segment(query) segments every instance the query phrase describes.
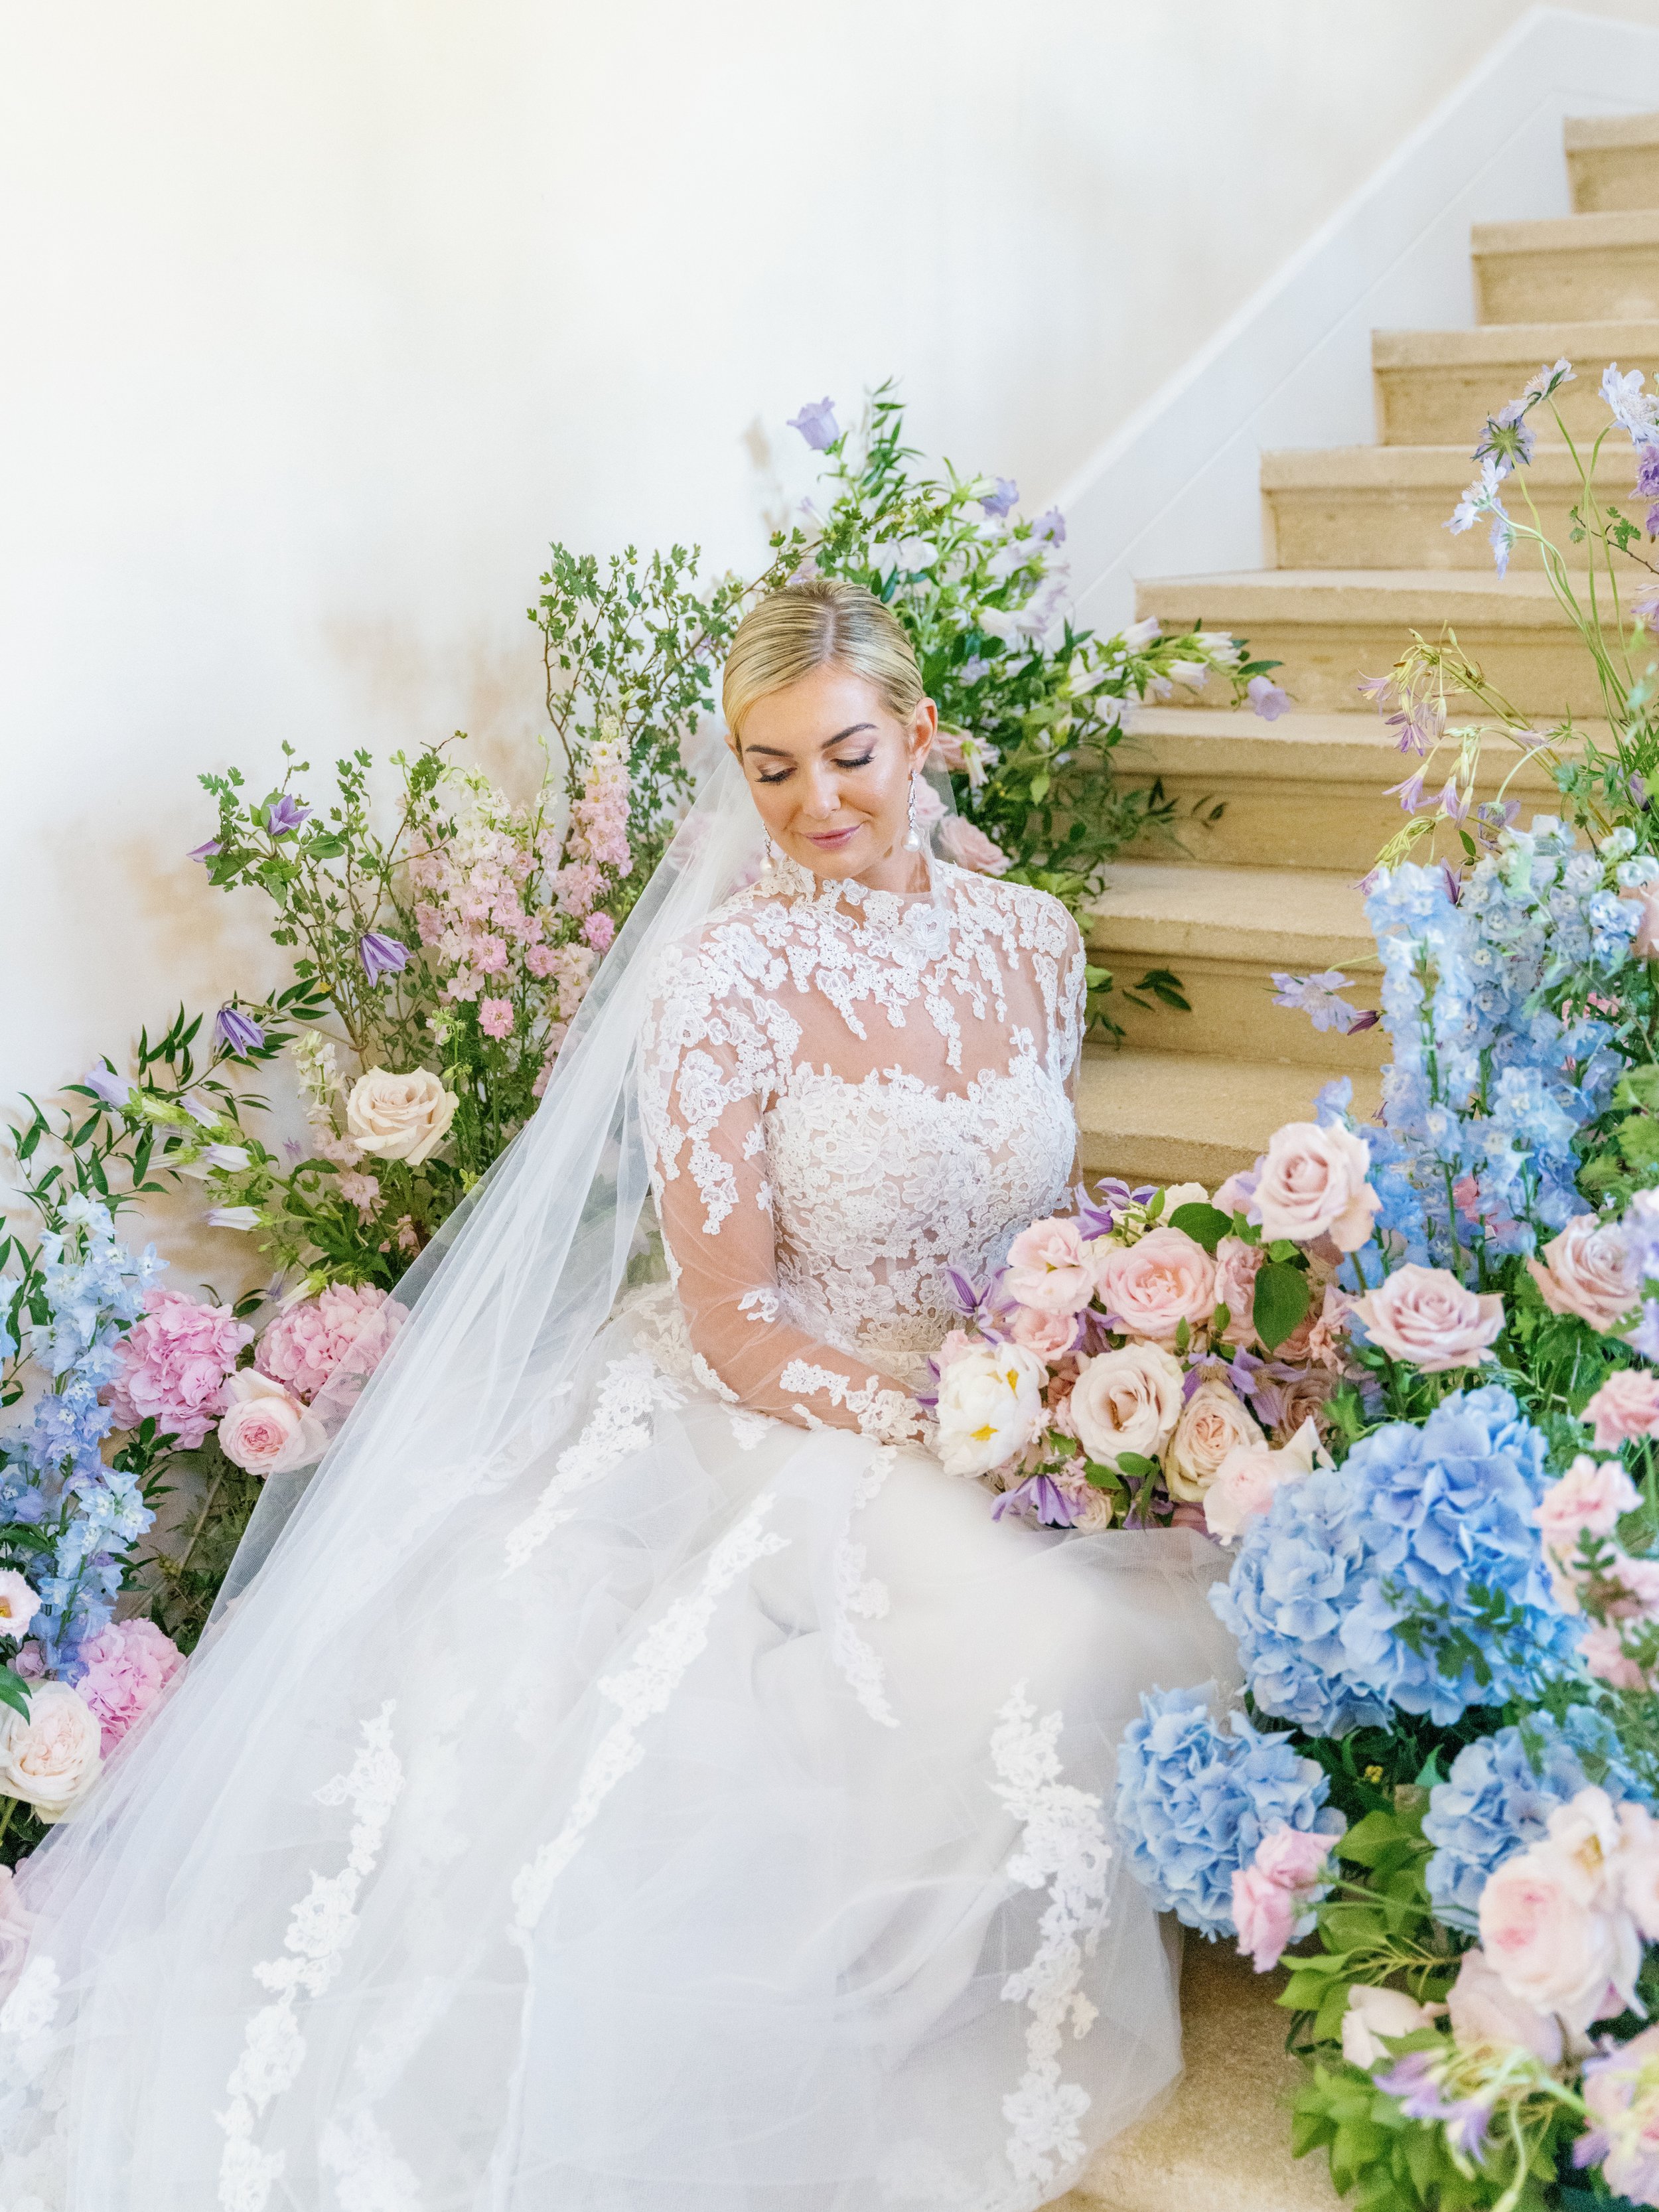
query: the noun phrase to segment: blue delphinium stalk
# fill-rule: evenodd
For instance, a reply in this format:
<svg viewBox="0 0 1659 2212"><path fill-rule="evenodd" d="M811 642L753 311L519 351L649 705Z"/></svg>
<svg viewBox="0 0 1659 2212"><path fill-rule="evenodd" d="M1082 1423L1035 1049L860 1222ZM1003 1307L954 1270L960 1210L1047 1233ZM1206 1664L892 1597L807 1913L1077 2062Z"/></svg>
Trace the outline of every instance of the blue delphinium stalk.
<svg viewBox="0 0 1659 2212"><path fill-rule="evenodd" d="M1616 1734L1605 1717L1587 1706L1574 1706L1559 1724L1544 1710L1528 1715L1522 1726L1510 1726L1462 1748L1445 1779L1432 1787L1423 1833L1437 1847L1427 1863L1426 1880L1431 1903L1441 1919L1472 1933L1477 1929L1479 1899L1488 1877L1502 1860L1544 1836L1550 1814L1594 1779L1615 1796L1645 1799L1647 1794L1621 1757Z"/></svg>
<svg viewBox="0 0 1659 2212"><path fill-rule="evenodd" d="M1236 1932L1231 1915L1231 1875L1250 1863L1264 1834L1279 1826L1339 1834L1345 1825L1340 1814L1326 1806L1328 1780L1316 1761L1299 1756L1286 1736L1257 1730L1241 1712L1230 1715L1230 1733L1224 1735L1209 1716L1207 1688L1151 1692L1143 1695L1141 1716L1127 1729L1119 1748L1115 1821L1133 1870L1161 1911L1169 1911L1210 1939Z"/></svg>
<svg viewBox="0 0 1659 2212"><path fill-rule="evenodd" d="M1536 1681L1571 1658L1577 1626L1555 1603L1531 1514L1547 1482L1545 1437L1522 1417L1509 1392L1494 1386L1447 1398L1420 1427L1395 1422L1357 1444L1341 1468L1279 1489L1269 1512L1249 1522L1227 1584L1212 1594L1216 1612L1237 1638L1249 1687L1260 1708L1321 1735L1342 1735L1362 1725L1394 1726L1395 1708L1450 1725L1469 1707L1535 1692Z"/></svg>

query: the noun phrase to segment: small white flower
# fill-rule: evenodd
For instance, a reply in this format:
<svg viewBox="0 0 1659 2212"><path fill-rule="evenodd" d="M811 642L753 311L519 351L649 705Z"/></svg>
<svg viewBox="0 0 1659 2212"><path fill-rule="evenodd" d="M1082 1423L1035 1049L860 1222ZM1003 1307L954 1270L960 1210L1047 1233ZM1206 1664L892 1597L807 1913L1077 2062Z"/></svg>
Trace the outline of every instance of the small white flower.
<svg viewBox="0 0 1659 2212"><path fill-rule="evenodd" d="M208 1225L241 1231L251 1231L259 1225L261 1218L259 1209L248 1206L214 1207L206 1217Z"/></svg>

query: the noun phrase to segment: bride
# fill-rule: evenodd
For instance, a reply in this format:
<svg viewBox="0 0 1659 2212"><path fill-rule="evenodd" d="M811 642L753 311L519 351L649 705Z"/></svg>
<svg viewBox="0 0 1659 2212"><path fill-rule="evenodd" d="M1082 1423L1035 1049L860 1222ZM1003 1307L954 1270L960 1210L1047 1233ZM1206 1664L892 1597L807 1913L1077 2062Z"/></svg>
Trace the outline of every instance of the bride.
<svg viewBox="0 0 1659 2212"><path fill-rule="evenodd" d="M31 2212L854 2212L901 2206L1028 2212L1057 2197L1178 2069L1176 1978L1154 1913L1113 1845L1114 1746L1144 1686L1233 1671L1206 1598L1215 1553L1185 1531L1060 1535L993 1519L989 1494L945 1473L927 1446L927 1358L956 1320L945 1271L985 1281L1018 1229L1067 1201L1085 983L1077 930L1046 894L935 864L915 827L915 786L937 720L900 626L862 590L819 580L768 598L739 629L723 680L731 748L604 967L540 1113L432 1255L414 1313L288 1521L272 1492L238 1561L237 1590L166 1707L22 1876L32 1942L0 2020L0 2207ZM653 1200L669 1281L644 1286Z"/></svg>

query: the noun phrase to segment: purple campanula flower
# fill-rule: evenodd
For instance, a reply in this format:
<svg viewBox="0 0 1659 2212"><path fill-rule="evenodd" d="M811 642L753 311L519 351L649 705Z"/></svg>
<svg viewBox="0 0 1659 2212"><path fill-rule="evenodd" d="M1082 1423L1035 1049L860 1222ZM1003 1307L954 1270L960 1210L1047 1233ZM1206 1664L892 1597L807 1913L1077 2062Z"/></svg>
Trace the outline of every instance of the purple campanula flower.
<svg viewBox="0 0 1659 2212"><path fill-rule="evenodd" d="M1017 482L1007 477L999 477L994 479L992 491L981 498L980 504L987 514L998 519L1003 518L1017 505L1019 495Z"/></svg>
<svg viewBox="0 0 1659 2212"><path fill-rule="evenodd" d="M100 1065L88 1072L82 1078L83 1086L93 1091L106 1105L115 1108L124 1107L131 1096L132 1085L127 1079L115 1073L107 1065Z"/></svg>
<svg viewBox="0 0 1659 2212"><path fill-rule="evenodd" d="M182 1101L185 1109L198 1124L206 1127L213 1127L220 1118L217 1110L198 1092L192 1091L185 1094Z"/></svg>
<svg viewBox="0 0 1659 2212"><path fill-rule="evenodd" d="M1638 448L1639 458L1634 496L1651 500L1659 499L1659 445L1650 444Z"/></svg>
<svg viewBox="0 0 1659 2212"><path fill-rule="evenodd" d="M266 811L265 827L272 837L281 837L295 833L309 817L313 810L298 805L289 794L284 793Z"/></svg>
<svg viewBox="0 0 1659 2212"><path fill-rule="evenodd" d="M1253 712L1270 723L1289 710L1291 701L1285 691L1265 675L1258 675L1249 681L1246 690Z"/></svg>
<svg viewBox="0 0 1659 2212"><path fill-rule="evenodd" d="M1000 1495L993 1509L993 1518L1000 1520L1006 1512L1024 1510L1033 1510L1040 1525L1072 1528L1076 1522L1076 1511L1071 1502L1048 1475L1030 1476L1012 1490Z"/></svg>
<svg viewBox="0 0 1659 2212"><path fill-rule="evenodd" d="M1386 787L1385 795L1399 794L1401 809L1408 813L1414 813L1422 806L1425 771L1419 768L1413 775L1393 787Z"/></svg>
<svg viewBox="0 0 1659 2212"><path fill-rule="evenodd" d="M217 841L211 840L204 842L189 851L185 857L192 861L204 864L222 851L222 845Z"/></svg>
<svg viewBox="0 0 1659 2212"><path fill-rule="evenodd" d="M264 1045L264 1033L259 1024L232 1005L228 1004L220 1009L216 1020L216 1032L234 1056L241 1056Z"/></svg>
<svg viewBox="0 0 1659 2212"><path fill-rule="evenodd" d="M787 426L797 430L813 451L826 451L842 435L834 414L833 401L827 396L819 402L805 404L797 417L788 418Z"/></svg>
<svg viewBox="0 0 1659 2212"><path fill-rule="evenodd" d="M1033 540L1042 539L1058 545L1066 543L1066 527L1063 514L1057 507L1052 507L1037 518L1032 526Z"/></svg>
<svg viewBox="0 0 1659 2212"><path fill-rule="evenodd" d="M1644 779L1638 772L1632 771L1627 777L1627 787L1631 799L1638 805L1645 809L1649 803L1649 791Z"/></svg>
<svg viewBox="0 0 1659 2212"><path fill-rule="evenodd" d="M359 954L368 980L372 983L386 975L401 972L406 965L410 950L401 940L376 932L368 932L360 938Z"/></svg>

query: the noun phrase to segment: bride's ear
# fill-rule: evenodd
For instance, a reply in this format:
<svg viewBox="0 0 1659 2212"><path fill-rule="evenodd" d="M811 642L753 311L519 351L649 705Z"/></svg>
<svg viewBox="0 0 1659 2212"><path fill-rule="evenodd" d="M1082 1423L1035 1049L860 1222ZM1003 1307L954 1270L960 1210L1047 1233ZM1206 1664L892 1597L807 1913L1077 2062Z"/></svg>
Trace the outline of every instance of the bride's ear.
<svg viewBox="0 0 1659 2212"><path fill-rule="evenodd" d="M916 705L911 721L908 736L913 769L920 769L924 764L937 734L939 718L936 703L930 698L925 697Z"/></svg>

